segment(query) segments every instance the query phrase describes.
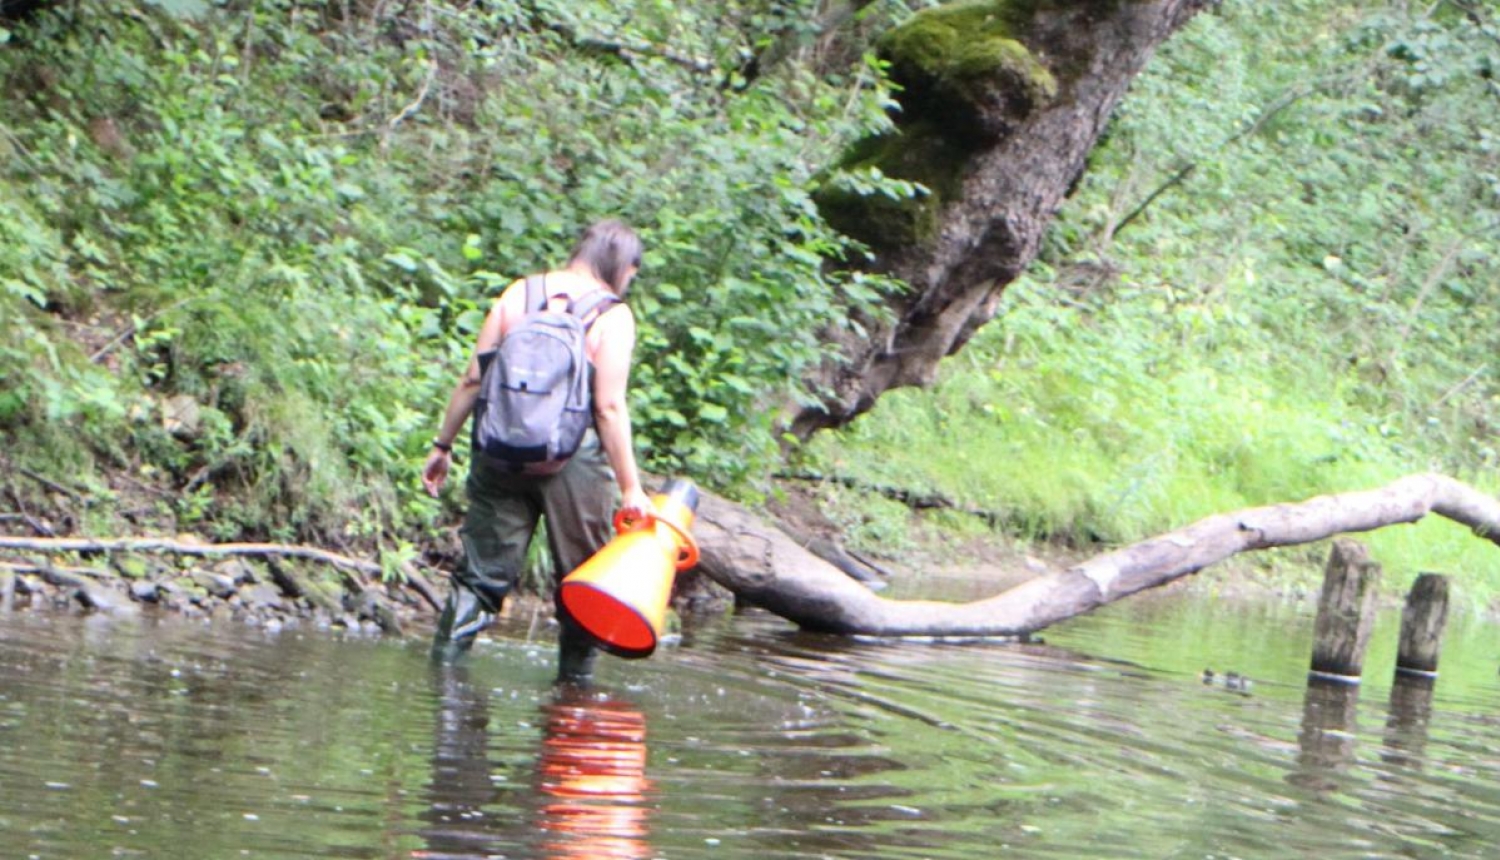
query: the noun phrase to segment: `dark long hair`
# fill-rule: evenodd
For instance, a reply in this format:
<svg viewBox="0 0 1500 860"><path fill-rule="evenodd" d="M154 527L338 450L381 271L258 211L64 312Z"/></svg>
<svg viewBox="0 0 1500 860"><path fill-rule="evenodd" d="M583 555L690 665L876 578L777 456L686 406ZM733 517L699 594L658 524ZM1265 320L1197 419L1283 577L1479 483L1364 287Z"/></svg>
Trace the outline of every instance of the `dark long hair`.
<svg viewBox="0 0 1500 860"><path fill-rule="evenodd" d="M616 294L623 296L627 270L632 266L639 268L641 262L642 244L637 234L620 220L607 219L596 222L585 230L569 257L568 265L581 261L587 263L596 278L609 285Z"/></svg>

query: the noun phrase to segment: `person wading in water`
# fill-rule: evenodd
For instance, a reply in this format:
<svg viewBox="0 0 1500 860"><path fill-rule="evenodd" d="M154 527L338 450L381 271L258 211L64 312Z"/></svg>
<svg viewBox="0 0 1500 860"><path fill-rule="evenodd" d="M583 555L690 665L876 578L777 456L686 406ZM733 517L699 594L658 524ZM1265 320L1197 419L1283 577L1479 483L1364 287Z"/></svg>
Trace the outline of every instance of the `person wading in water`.
<svg viewBox="0 0 1500 860"><path fill-rule="evenodd" d="M549 549L558 577L568 574L607 543L616 511L633 520L652 511L636 466L626 393L636 333L635 317L623 300L641 263L641 243L635 232L617 220L604 220L590 226L580 238L564 268L513 282L493 305L482 326L468 367L453 389L421 476L429 495L438 496L451 468L453 444L480 402L486 369L506 353L500 345L528 316L546 311L575 314L584 327L583 350L587 360L592 419L575 451L560 458L542 454L540 462L507 461L474 451L466 487L469 505L460 533L465 554L463 568L453 574L453 585L435 635L434 656L444 660L467 652L477 634L490 624L522 572L528 548L542 517L546 520ZM559 606L559 681L586 681L590 675L596 651L592 640Z"/></svg>

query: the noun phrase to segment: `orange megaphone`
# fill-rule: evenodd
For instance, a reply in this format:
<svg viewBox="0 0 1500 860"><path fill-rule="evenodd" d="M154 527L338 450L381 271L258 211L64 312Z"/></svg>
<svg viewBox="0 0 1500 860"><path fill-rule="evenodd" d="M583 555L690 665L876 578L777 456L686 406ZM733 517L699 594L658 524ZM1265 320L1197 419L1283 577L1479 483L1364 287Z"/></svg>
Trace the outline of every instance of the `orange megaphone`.
<svg viewBox="0 0 1500 860"><path fill-rule="evenodd" d="M565 611L609 652L628 658L648 657L655 649L662 630L675 573L694 567L700 551L689 533L700 497L696 486L686 479L672 479L651 499L655 512L639 521L628 521L618 514L615 520L617 536L561 581L559 599Z"/></svg>

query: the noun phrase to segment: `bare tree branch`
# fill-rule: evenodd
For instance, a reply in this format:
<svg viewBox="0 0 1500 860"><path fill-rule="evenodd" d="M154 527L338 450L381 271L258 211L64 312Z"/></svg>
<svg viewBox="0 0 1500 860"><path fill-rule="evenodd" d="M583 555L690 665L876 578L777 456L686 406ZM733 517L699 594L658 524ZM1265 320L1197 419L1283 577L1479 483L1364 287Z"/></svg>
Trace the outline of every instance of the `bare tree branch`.
<svg viewBox="0 0 1500 860"><path fill-rule="evenodd" d="M1033 578L994 597L964 604L884 599L804 550L795 540L722 499L706 495L695 529L705 574L742 597L807 629L827 632L889 636L1021 636L1141 591L1171 582L1243 552L1310 543L1338 535L1417 521L1431 512L1469 527L1478 536L1500 546L1500 501L1440 474L1417 474L1374 490L1320 496L1303 501L1215 515L1183 528L1090 559L1063 571Z"/></svg>

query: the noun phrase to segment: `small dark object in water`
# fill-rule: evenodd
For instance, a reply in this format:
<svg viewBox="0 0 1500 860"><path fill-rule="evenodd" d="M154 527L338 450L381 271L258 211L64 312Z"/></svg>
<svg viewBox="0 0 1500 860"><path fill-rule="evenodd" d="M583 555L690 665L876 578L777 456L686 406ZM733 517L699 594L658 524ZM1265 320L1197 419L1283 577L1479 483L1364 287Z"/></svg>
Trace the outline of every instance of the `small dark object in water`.
<svg viewBox="0 0 1500 860"><path fill-rule="evenodd" d="M1206 685L1213 685L1222 686L1226 689L1240 691L1249 691L1254 683L1247 677L1236 672L1228 672L1221 675L1216 673L1211 669L1206 668L1202 674L1202 683Z"/></svg>

